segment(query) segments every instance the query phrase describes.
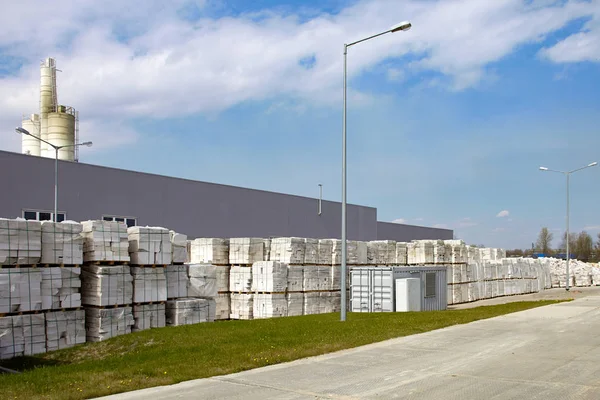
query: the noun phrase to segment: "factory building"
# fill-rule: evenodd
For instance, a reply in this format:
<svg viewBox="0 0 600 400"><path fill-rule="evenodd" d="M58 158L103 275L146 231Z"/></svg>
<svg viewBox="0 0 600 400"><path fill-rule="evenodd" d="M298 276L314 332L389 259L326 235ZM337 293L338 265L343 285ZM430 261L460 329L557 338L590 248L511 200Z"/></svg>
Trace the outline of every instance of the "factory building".
<svg viewBox="0 0 600 400"><path fill-rule="evenodd" d="M340 202L322 201L319 215L319 199L190 180L66 161L59 161L58 221L65 219L79 221L92 219L121 220L130 225L164 226L191 237L263 237L290 236L320 238L341 238L341 206ZM3 189L0 199L0 217L10 218L21 217L29 219L51 220L54 203L54 159L0 151L0 171L9 171L0 175L0 185ZM389 240L407 241L415 239L453 239L453 230L378 222L376 208L358 205L348 205L348 238L352 240Z"/></svg>

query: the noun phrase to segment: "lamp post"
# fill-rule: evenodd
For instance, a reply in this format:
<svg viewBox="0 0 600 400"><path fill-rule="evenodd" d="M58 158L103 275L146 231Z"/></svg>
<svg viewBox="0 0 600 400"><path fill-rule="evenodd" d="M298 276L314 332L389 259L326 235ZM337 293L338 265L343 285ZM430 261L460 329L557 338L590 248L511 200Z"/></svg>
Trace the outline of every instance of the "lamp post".
<svg viewBox="0 0 600 400"><path fill-rule="evenodd" d="M570 236L569 230L570 228L569 224L570 212L570 175L576 172L598 165L597 161L583 167L570 171L563 171L553 170L546 167L540 167L539 170L547 172L553 172L562 174L566 176L566 183L567 187L566 194L567 198L566 205L567 203L566 216L566 291L570 291L570 272L569 268L570 254L569 235Z"/></svg>
<svg viewBox="0 0 600 400"><path fill-rule="evenodd" d="M45 143L55 149L55 167L54 200L54 211L53 218L54 222L58 222L57 219L57 211L58 189L58 151L64 148L83 146L91 147L93 143L91 141L87 142L71 144L67 145L57 146L43 139L32 134L25 129L17 126L16 131L17 133L27 135L32 137L40 141Z"/></svg>
<svg viewBox="0 0 600 400"><path fill-rule="evenodd" d="M344 56L343 91L343 132L342 145L343 149L342 160L342 202L341 243L342 247L341 256L341 286L342 290L341 297L341 321L346 321L346 286L347 252L347 192L346 188L347 178L347 161L346 157L347 151L347 97L347 56L348 48L359 43L390 33L394 33L409 30L412 26L411 22L405 21L383 32L348 44L344 44L344 48L343 52Z"/></svg>

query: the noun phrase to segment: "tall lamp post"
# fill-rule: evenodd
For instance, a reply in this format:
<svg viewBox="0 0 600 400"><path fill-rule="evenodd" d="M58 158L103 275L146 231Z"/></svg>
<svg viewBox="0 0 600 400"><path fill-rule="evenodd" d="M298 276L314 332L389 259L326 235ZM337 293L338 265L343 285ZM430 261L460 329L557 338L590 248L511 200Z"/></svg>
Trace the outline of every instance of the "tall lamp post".
<svg viewBox="0 0 600 400"><path fill-rule="evenodd" d="M341 297L341 321L346 321L346 293L347 245L347 192L346 188L347 178L347 159L346 161L347 147L346 141L347 135L347 54L348 48L359 43L390 33L394 33L409 30L412 26L411 22L406 21L394 26L390 29L380 33L348 44L344 44L344 52L343 97L343 132L342 145L343 149L342 160L342 214L341 239L342 243L341 262L341 286L342 290Z"/></svg>
<svg viewBox="0 0 600 400"><path fill-rule="evenodd" d="M570 171L563 171L553 170L546 167L540 167L539 169L542 171L559 173L566 176L566 181L567 189L566 193L567 198L566 205L567 203L566 216L566 291L570 291L570 272L569 267L570 255L569 234L570 225L569 227L570 209L570 175L576 172L598 165L597 161L583 167Z"/></svg>
<svg viewBox="0 0 600 400"><path fill-rule="evenodd" d="M57 212L58 190L58 151L64 148L83 146L91 147L93 143L91 141L87 142L71 144L67 145L57 146L43 139L32 134L25 129L17 126L16 131L17 133L30 136L40 141L45 143L50 146L55 150L55 168L54 199L54 222L58 222L57 219Z"/></svg>

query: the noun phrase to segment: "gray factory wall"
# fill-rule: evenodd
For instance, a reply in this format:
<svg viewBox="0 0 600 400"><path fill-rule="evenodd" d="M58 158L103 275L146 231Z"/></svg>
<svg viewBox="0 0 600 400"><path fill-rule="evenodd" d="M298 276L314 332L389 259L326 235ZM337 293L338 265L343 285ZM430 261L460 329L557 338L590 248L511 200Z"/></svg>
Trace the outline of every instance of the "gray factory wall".
<svg viewBox="0 0 600 400"><path fill-rule="evenodd" d="M424 227L401 224L382 222L377 222L377 240L393 240L405 242L422 239L437 239L448 240L453 239L453 230Z"/></svg>
<svg viewBox="0 0 600 400"><path fill-rule="evenodd" d="M135 172L77 163L59 161L59 188L58 209L66 213L68 219L77 221L100 218L104 215L136 217L139 225L163 226L193 237L247 237L292 236L322 238L339 238L341 222L340 203L324 201L322 205L322 216L317 215L319 200L302 197ZM0 151L0 217L12 218L22 216L22 209L53 210L54 160L8 152ZM377 212L376 208L348 205L348 238L354 240L373 240L377 238Z"/></svg>

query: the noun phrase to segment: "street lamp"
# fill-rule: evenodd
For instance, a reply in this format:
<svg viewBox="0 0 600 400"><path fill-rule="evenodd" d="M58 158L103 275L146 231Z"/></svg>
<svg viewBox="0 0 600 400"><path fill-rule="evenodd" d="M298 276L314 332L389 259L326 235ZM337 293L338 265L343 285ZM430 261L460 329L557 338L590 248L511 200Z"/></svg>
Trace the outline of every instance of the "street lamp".
<svg viewBox="0 0 600 400"><path fill-rule="evenodd" d="M566 231L566 290L569 291L570 289L569 263L570 259L569 233L570 195L570 175L576 172L592 167L599 165L596 161L583 167L570 171L563 171L553 170L546 167L540 167L539 170L547 172L553 172L562 174L566 176L567 192Z"/></svg>
<svg viewBox="0 0 600 400"><path fill-rule="evenodd" d="M347 192L346 188L347 178L347 159L346 161L347 147L346 141L347 135L347 54L348 48L359 43L390 33L394 33L402 31L408 31L412 26L411 22L405 21L383 32L348 44L344 44L344 48L343 52L344 56L343 91L343 132L342 145L343 149L342 160L342 214L341 239L342 243L341 262L341 286L342 290L341 299L341 321L346 321L346 286L347 252Z"/></svg>
<svg viewBox="0 0 600 400"><path fill-rule="evenodd" d="M45 143L55 149L55 173L54 196L54 222L58 222L57 219L57 210L58 188L58 154L59 150L64 148L73 147L84 146L91 147L93 143L91 141L87 142L57 146L43 139L32 134L25 129L17 126L16 131L17 133L27 135L32 137L40 141Z"/></svg>

